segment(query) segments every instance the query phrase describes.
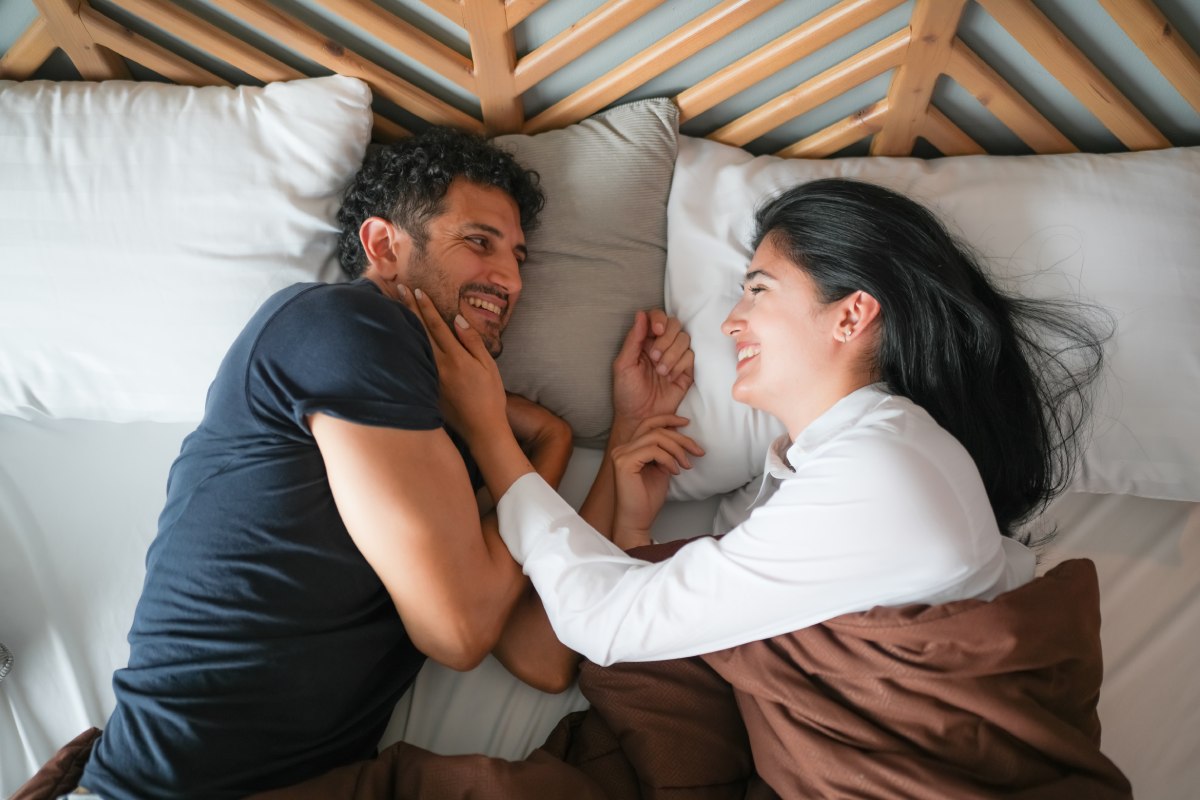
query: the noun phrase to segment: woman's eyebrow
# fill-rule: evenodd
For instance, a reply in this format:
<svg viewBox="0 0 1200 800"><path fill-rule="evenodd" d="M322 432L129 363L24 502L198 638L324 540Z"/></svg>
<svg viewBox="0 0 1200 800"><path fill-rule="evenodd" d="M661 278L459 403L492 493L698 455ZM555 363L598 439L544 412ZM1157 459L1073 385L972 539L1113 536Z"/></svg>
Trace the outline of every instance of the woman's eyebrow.
<svg viewBox="0 0 1200 800"><path fill-rule="evenodd" d="M766 278L770 280L775 280L771 274L761 269L756 269L746 273L743 280L746 282L760 278Z"/></svg>

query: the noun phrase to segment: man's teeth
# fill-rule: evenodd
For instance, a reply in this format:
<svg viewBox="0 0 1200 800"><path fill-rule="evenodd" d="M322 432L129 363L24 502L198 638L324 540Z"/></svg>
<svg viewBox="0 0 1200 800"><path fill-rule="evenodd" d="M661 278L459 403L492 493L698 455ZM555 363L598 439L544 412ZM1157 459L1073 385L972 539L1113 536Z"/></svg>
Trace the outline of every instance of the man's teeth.
<svg viewBox="0 0 1200 800"><path fill-rule="evenodd" d="M472 306L483 309L498 315L501 315L501 308L497 305L488 301L473 297L467 298L467 303Z"/></svg>
<svg viewBox="0 0 1200 800"><path fill-rule="evenodd" d="M737 361L740 362L760 354L761 348L756 346L744 347L737 352Z"/></svg>

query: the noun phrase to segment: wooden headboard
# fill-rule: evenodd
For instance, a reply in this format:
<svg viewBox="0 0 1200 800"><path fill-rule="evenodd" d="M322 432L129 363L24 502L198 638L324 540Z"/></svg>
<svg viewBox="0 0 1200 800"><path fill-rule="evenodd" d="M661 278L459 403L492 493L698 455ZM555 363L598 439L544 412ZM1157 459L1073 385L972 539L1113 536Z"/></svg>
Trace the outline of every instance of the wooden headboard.
<svg viewBox="0 0 1200 800"><path fill-rule="evenodd" d="M560 0L423 0L424 5L465 31L469 48L454 47L404 17L420 0L387 3L358 0L308 0L306 8L367 32L478 102L476 109L387 69L320 25L317 15L296 13L296 4L253 0L196 0L185 5L218 13L231 24L218 24L178 3L155 0L32 0L38 16L0 58L0 78L29 79L60 48L86 80L130 79L132 64L181 85L226 85L237 82L187 57L195 50L261 83L331 72L363 78L378 97L375 138L386 140L407 132L387 109L400 109L416 121L457 126L489 133L538 132L564 126L631 96L656 77L731 36L766 13L790 14L787 30L692 84L672 93L684 125L903 5L905 0L726 0L716 3L692 0L698 12L672 31L534 113L527 113L526 93L553 74L662 6L665 0L607 0L552 37L520 53L515 34L530 16ZM979 12L969 0L909 0L905 23L886 36L752 108L691 133L742 146L889 72L887 89L854 112L771 151L789 157L825 157L868 139L871 155L910 155L921 138L942 154L985 153L985 147L935 104L935 85L945 77L964 90L1033 153L1058 153L1082 150L1040 110L1003 72L964 41L959 29L965 11ZM1091 14L1108 14L1184 101L1184 112L1195 115L1172 140L1031 0L978 0L977 5L1076 99L1126 150L1142 150L1200 143L1200 57L1152 0L1076 0ZM287 60L268 53L233 28L279 44L298 58Z"/></svg>

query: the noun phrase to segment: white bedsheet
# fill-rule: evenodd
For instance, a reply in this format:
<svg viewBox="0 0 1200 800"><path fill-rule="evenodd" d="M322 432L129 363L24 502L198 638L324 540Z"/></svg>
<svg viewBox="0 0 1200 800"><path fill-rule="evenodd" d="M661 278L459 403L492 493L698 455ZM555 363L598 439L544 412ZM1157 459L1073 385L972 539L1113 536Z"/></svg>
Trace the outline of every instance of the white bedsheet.
<svg viewBox="0 0 1200 800"><path fill-rule="evenodd" d="M0 638L16 656L12 671L0 684L0 796L11 793L61 745L90 725L103 725L112 706L111 674L129 655L125 637L142 581L144 556L164 498L167 470L190 426L152 423L119 424L53 420L26 421L0 416ZM1048 515L1059 522L1060 534L1044 557L1044 567L1073 556L1092 557L1100 571L1106 672L1101 704L1105 751L1129 774L1138 797L1168 800L1191 798L1200 782L1200 611L1200 505L1115 496L1076 495L1060 498ZM443 753L483 752L517 758L539 744L563 713L584 706L576 690L550 696L521 685L490 659L475 671L459 674L430 663L400 705L383 741L404 739ZM714 501L672 504L655 529L661 540L708 532ZM599 461L597 452L577 451L562 490L577 505Z"/></svg>

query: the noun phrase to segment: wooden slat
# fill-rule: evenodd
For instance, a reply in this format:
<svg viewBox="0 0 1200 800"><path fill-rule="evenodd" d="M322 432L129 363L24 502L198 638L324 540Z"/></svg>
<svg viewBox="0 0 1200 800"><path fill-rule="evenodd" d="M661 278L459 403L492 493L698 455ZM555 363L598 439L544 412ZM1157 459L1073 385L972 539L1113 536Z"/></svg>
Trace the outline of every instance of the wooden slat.
<svg viewBox="0 0 1200 800"><path fill-rule="evenodd" d="M708 138L728 144L742 146L775 128L862 83L875 77L900 64L909 42L909 30L905 29L897 32L726 125L710 134Z"/></svg>
<svg viewBox="0 0 1200 800"><path fill-rule="evenodd" d="M927 108L927 113L918 130L918 135L926 139L944 155L949 156L986 154L985 149L975 141L958 126L935 107L931 105Z"/></svg>
<svg viewBox="0 0 1200 800"><path fill-rule="evenodd" d="M457 25L463 26L463 10L461 0L422 0L426 5L444 16Z"/></svg>
<svg viewBox="0 0 1200 800"><path fill-rule="evenodd" d="M929 107L934 88L946 65L966 0L917 0L910 25L910 42L904 62L894 75L888 93L889 111L882 130L871 141L870 154L884 156L911 155L918 129Z"/></svg>
<svg viewBox="0 0 1200 800"><path fill-rule="evenodd" d="M80 16L97 43L108 48L124 57L149 69L178 85L203 86L230 86L230 82L207 70L131 31L90 8L83 8Z"/></svg>
<svg viewBox="0 0 1200 800"><path fill-rule="evenodd" d="M675 96L674 100L680 111L680 124L694 118L729 98L821 48L899 5L904 0L846 0L821 13L776 39Z"/></svg>
<svg viewBox="0 0 1200 800"><path fill-rule="evenodd" d="M881 128L888 109L888 102L885 98L777 152L776 156L802 158L822 158L830 156L855 143L877 133Z"/></svg>
<svg viewBox="0 0 1200 800"><path fill-rule="evenodd" d="M530 15L548 3L550 0L505 0L505 11L507 27L511 30Z"/></svg>
<svg viewBox="0 0 1200 800"><path fill-rule="evenodd" d="M1159 10L1150 0L1098 0L1101 4L1134 42L1196 111L1200 113L1200 57L1187 44Z"/></svg>
<svg viewBox="0 0 1200 800"><path fill-rule="evenodd" d="M1170 148L1170 142L1153 125L1057 28L1030 0L978 0L984 8L1126 146L1133 150Z"/></svg>
<svg viewBox="0 0 1200 800"><path fill-rule="evenodd" d="M15 80L25 80L34 74L45 62L57 47L50 33L49 27L44 18L39 15L0 58L0 79Z"/></svg>
<svg viewBox="0 0 1200 800"><path fill-rule="evenodd" d="M160 28L164 31L263 82L290 80L304 77L303 73L274 58L227 32L171 3L163 3L158 0L108 0L123 9Z"/></svg>
<svg viewBox="0 0 1200 800"><path fill-rule="evenodd" d="M525 127L526 133L535 133L563 126L580 120L595 112L779 4L782 0L725 0L720 4L629 59L625 63L555 104L530 120Z"/></svg>
<svg viewBox="0 0 1200 800"><path fill-rule="evenodd" d="M960 40L956 40L946 70L946 75L962 86L1035 152L1040 154L1078 152L1078 148L1058 130L993 69Z"/></svg>
<svg viewBox="0 0 1200 800"><path fill-rule="evenodd" d="M130 74L127 67L115 53L95 42L80 16L82 10L91 8L85 0L32 0L47 22L52 38L67 54L84 80L97 81L112 79L130 79Z"/></svg>
<svg viewBox="0 0 1200 800"><path fill-rule="evenodd" d="M464 25L467 30L474 62L473 66L485 129L490 135L518 132L524 122L524 112L519 93L515 86L516 51L512 32L507 26L504 6L497 0L464 0Z"/></svg>
<svg viewBox="0 0 1200 800"><path fill-rule="evenodd" d="M480 132L483 127L478 120L392 74L388 71L306 26L261 0L211 0L214 4L241 20L257 31L273 38L309 59L335 72L365 80L378 95L435 124L444 124Z"/></svg>
<svg viewBox="0 0 1200 800"><path fill-rule="evenodd" d="M516 92L522 93L568 63L586 52L661 4L666 0L609 0L605 4L566 29L519 60L515 68Z"/></svg>
<svg viewBox="0 0 1200 800"><path fill-rule="evenodd" d="M381 142L391 142L408 136L410 133L407 129L391 120L377 113L374 116L372 135L373 140Z"/></svg>
<svg viewBox="0 0 1200 800"><path fill-rule="evenodd" d="M472 71L472 61L419 29L389 13L373 3L362 0L316 0L320 4L336 15L367 31L396 49L472 93L476 92L476 81Z"/></svg>

